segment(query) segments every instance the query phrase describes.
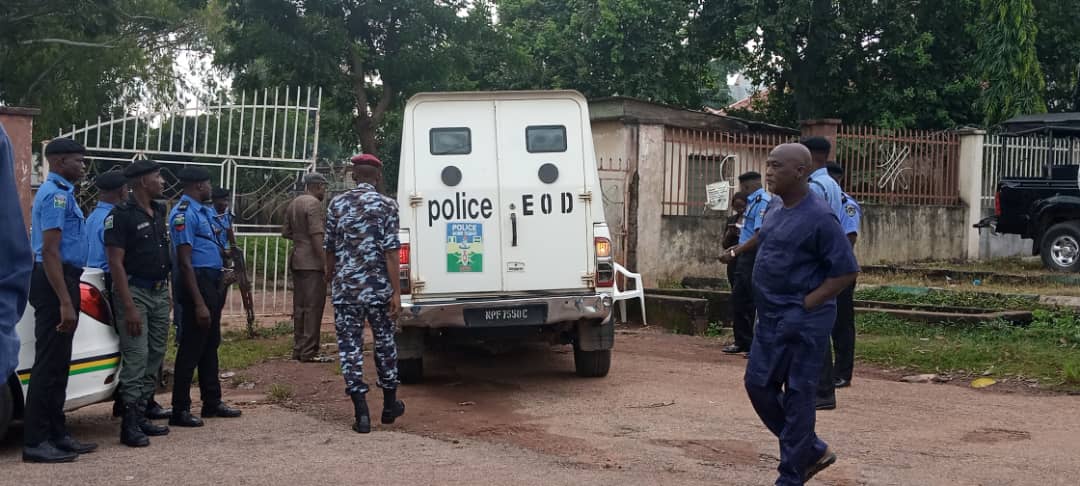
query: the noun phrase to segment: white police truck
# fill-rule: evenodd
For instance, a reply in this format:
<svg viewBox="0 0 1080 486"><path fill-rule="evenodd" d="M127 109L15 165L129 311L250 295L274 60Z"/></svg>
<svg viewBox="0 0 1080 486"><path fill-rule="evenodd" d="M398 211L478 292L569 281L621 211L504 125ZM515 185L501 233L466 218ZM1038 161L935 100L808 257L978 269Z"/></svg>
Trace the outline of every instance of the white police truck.
<svg viewBox="0 0 1080 486"><path fill-rule="evenodd" d="M398 189L401 219L403 308L399 337L399 373L406 383L422 379L424 344L439 340L520 341L538 339L573 345L576 373L583 377L604 377L609 371L614 335L611 314L615 272L610 235L605 221L586 98L574 91L531 91L527 92L423 93L410 98L405 109Z"/></svg>

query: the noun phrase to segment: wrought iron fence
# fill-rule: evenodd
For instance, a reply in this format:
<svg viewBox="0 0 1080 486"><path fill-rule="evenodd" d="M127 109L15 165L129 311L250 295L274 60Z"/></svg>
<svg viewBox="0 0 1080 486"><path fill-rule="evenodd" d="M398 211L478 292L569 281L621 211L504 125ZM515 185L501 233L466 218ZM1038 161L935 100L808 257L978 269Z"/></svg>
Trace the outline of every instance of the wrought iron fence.
<svg viewBox="0 0 1080 486"><path fill-rule="evenodd" d="M887 130L861 126L841 126L837 136L836 159L846 169L842 185L845 191L861 202L884 204L916 204L961 205L958 185L959 137L952 131Z"/></svg>

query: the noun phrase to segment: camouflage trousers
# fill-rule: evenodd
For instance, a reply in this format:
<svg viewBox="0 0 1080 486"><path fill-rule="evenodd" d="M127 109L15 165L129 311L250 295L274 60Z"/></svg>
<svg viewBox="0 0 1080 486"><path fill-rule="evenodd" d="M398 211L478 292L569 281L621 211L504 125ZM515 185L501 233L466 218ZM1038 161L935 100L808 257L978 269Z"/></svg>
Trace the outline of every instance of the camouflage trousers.
<svg viewBox="0 0 1080 486"><path fill-rule="evenodd" d="M374 341L374 351L375 363L378 374L378 386L383 389L396 389L399 383L397 364L397 348L395 340L395 324L388 314L388 306L350 305L334 304L335 323L342 374L345 381L347 394L360 393L367 393L369 386L363 382L363 334L365 320L371 324Z"/></svg>

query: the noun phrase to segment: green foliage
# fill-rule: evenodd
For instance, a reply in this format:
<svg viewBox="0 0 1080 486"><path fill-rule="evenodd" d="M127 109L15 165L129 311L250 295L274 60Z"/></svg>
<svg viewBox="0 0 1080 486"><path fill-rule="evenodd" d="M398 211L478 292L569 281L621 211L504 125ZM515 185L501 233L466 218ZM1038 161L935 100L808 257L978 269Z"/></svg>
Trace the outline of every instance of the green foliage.
<svg viewBox="0 0 1080 486"><path fill-rule="evenodd" d="M706 337L722 337L725 333L722 323L716 322L710 322L707 327L705 334Z"/></svg>
<svg viewBox="0 0 1080 486"><path fill-rule="evenodd" d="M884 287L877 287L856 290L855 299L884 302L893 302L907 304L993 309L1011 310L1041 308L1037 301L1025 296L993 294L988 293L957 291L930 291L923 293L910 293Z"/></svg>
<svg viewBox="0 0 1080 486"><path fill-rule="evenodd" d="M978 62L984 84L984 89L979 103L986 125L994 125L1020 114L1046 112L1043 97L1045 82L1036 52L1037 29L1035 12L1032 0L981 0L981 13L983 20L978 27Z"/></svg>
<svg viewBox="0 0 1080 486"><path fill-rule="evenodd" d="M1036 48L1040 64L1046 79L1045 97L1049 111L1055 112L1068 111L1080 111L1080 92L1077 81L1078 70L1080 62L1080 30L1075 26L1080 25L1080 0L1034 0L1038 34Z"/></svg>

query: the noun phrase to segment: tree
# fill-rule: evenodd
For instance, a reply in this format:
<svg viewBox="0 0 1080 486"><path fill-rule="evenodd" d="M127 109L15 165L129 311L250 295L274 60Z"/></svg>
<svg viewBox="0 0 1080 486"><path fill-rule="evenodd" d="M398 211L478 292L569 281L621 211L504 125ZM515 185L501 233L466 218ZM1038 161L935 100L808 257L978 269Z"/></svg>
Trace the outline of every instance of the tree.
<svg viewBox="0 0 1080 486"><path fill-rule="evenodd" d="M1035 49L1037 31L1034 8L1031 0L981 0L982 23L978 33L979 51L978 63L981 70L984 89L979 103L987 126L995 125L1018 114L1046 112L1043 97L1045 82Z"/></svg>
<svg viewBox="0 0 1080 486"><path fill-rule="evenodd" d="M1035 48L1045 77L1047 110L1052 111L1080 111L1080 105L1074 93L1080 93L1080 84L1077 77L1080 66L1080 30L1075 26L1080 25L1080 0L1033 0L1038 32L1038 41Z"/></svg>
<svg viewBox="0 0 1080 486"><path fill-rule="evenodd" d="M693 48L689 30L700 2L695 0L503 0L498 3L499 30L509 35L513 47L526 53L533 60L536 78L532 84L537 87L577 89L589 97L623 95L696 108L701 108L703 95L717 92L724 80L708 68L710 57Z"/></svg>
<svg viewBox="0 0 1080 486"><path fill-rule="evenodd" d="M421 89L429 89L452 77L453 68L460 61L461 51L454 48L453 36L463 21L457 14L465 9L466 0L223 0L227 21L217 38L216 61L233 72L240 87L286 84L318 85L324 87L324 123L331 137L346 143L356 140L365 152L380 153L380 128L390 110L402 103L404 97Z"/></svg>
<svg viewBox="0 0 1080 486"><path fill-rule="evenodd" d="M56 135L58 129L98 117L126 111L136 103L151 96L165 102L173 98L182 82L172 68L179 49L197 41L199 29L198 12L203 6L203 0L0 0L0 103L41 107L42 113L35 122L35 139L41 139Z"/></svg>

